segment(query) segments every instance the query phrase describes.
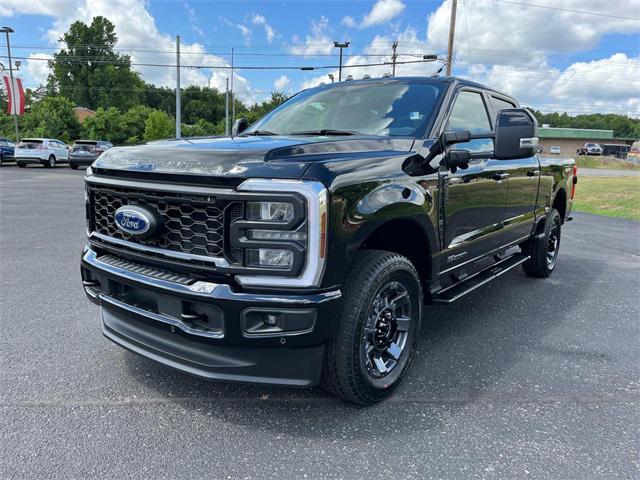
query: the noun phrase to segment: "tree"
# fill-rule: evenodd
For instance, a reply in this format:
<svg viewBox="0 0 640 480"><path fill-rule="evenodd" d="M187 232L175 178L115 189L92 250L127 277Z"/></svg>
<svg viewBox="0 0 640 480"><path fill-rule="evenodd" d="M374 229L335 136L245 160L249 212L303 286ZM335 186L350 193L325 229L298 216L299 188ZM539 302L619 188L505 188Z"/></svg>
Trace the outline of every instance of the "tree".
<svg viewBox="0 0 640 480"><path fill-rule="evenodd" d="M247 111L244 114L249 121L249 123L252 123L268 113L288 99L285 93L275 91L271 93L270 99L259 104L255 104Z"/></svg>
<svg viewBox="0 0 640 480"><path fill-rule="evenodd" d="M127 137L127 133L124 127L123 116L118 109L112 107L107 109L99 108L96 112L95 116L86 118L82 125L83 135L86 139L101 140L106 140L115 144L120 144L124 143Z"/></svg>
<svg viewBox="0 0 640 480"><path fill-rule="evenodd" d="M127 144L135 144L143 142L146 123L146 121L153 109L143 105L137 105L122 115L122 126L126 136L124 142Z"/></svg>
<svg viewBox="0 0 640 480"><path fill-rule="evenodd" d="M144 140L148 141L169 138L174 137L174 124L171 118L164 112L158 110L150 112L145 123Z"/></svg>
<svg viewBox="0 0 640 480"><path fill-rule="evenodd" d="M66 44L66 48L55 54L53 60L48 63L52 71L49 77L48 89L68 98L77 105L93 109L115 107L122 111L140 103L141 90L146 86L137 73L131 71L130 56L117 54L114 50L117 39L114 25L105 17L94 17L90 25L78 21L74 22L60 40Z"/></svg>
<svg viewBox="0 0 640 480"><path fill-rule="evenodd" d="M31 136L56 138L66 142L70 142L76 139L80 136L81 126L73 110L73 103L65 97L48 97L33 104L29 113L25 116L22 122L21 131L21 137Z"/></svg>
<svg viewBox="0 0 640 480"><path fill-rule="evenodd" d="M640 119L632 118L626 116L614 114L583 114L574 116L570 116L566 113L544 113L534 110L533 112L538 121L539 125L548 124L552 127L565 128L598 129L614 130L614 137L619 138L640 138Z"/></svg>

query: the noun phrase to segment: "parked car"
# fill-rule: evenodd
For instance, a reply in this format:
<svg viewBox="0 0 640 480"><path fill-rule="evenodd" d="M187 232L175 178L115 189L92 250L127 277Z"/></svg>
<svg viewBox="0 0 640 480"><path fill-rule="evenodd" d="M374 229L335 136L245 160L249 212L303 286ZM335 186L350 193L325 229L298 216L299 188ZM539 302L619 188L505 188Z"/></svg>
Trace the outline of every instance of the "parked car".
<svg viewBox="0 0 640 480"><path fill-rule="evenodd" d="M0 138L0 167L6 160L13 160L14 156L15 144L6 138Z"/></svg>
<svg viewBox="0 0 640 480"><path fill-rule="evenodd" d="M558 146L551 146L549 149L549 153L552 154L559 155L561 152L561 148Z"/></svg>
<svg viewBox="0 0 640 480"><path fill-rule="evenodd" d="M418 339L423 311L433 304L449 304L519 265L530 277L547 278L556 269L563 225L570 217L577 176L573 158L538 159L535 117L513 98L476 83L454 78L400 78L396 77L333 83L312 88L295 95L247 129L247 120L236 120L231 138L174 140L133 147L115 147L104 152L86 172L88 242L82 254L81 273L86 296L101 306L102 334L119 345L178 370L209 379L306 387L321 383L330 392L363 406L384 399L398 386L407 371ZM486 292L501 303L510 281ZM540 295L525 295L534 310ZM549 293L558 287L556 283L547 283Z"/></svg>
<svg viewBox="0 0 640 480"><path fill-rule="evenodd" d="M79 166L88 166L106 150L114 146L107 141L95 140L76 140L70 148L69 153L69 167L76 170Z"/></svg>
<svg viewBox="0 0 640 480"><path fill-rule="evenodd" d="M578 155L602 155L603 151L603 149L600 144L594 143L586 143L577 151Z"/></svg>
<svg viewBox="0 0 640 480"><path fill-rule="evenodd" d="M43 138L25 138L18 143L15 149L15 159L18 166L22 168L29 164L40 164L48 168L54 168L58 162L68 162L69 158L69 153L67 145L60 140Z"/></svg>

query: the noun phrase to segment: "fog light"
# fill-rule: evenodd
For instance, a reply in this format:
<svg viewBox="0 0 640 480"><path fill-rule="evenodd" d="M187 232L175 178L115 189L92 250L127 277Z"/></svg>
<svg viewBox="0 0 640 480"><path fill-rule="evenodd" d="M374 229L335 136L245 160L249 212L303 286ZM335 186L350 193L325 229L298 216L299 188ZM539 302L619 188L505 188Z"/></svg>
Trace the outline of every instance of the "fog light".
<svg viewBox="0 0 640 480"><path fill-rule="evenodd" d="M294 256L293 251L281 249L252 249L247 251L247 264L250 266L260 266L280 268L291 268L293 265Z"/></svg>
<svg viewBox="0 0 640 480"><path fill-rule="evenodd" d="M275 314L266 314L264 318L264 321L265 325L270 326L277 326L278 324L279 316Z"/></svg>

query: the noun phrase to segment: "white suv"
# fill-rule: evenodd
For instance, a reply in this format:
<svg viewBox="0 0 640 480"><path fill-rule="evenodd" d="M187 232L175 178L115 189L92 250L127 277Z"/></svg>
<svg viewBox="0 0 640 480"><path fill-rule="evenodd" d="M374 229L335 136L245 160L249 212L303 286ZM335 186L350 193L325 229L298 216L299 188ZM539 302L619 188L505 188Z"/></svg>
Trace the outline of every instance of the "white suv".
<svg viewBox="0 0 640 480"><path fill-rule="evenodd" d="M55 167L56 163L62 161L69 162L69 153L67 145L62 141L54 139L38 138L24 138L15 146L15 160L18 166L22 168L29 164L41 164L46 167L50 168Z"/></svg>

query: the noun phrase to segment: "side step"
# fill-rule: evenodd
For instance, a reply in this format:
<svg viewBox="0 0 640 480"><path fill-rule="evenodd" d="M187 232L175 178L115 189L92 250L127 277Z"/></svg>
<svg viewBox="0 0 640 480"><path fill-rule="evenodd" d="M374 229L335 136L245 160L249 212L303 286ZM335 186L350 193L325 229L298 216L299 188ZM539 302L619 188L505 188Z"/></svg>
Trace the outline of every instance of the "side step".
<svg viewBox="0 0 640 480"><path fill-rule="evenodd" d="M445 288L433 294L432 299L434 303L449 304L462 297L510 270L528 260L530 256L521 253L517 253L467 277L461 281Z"/></svg>

